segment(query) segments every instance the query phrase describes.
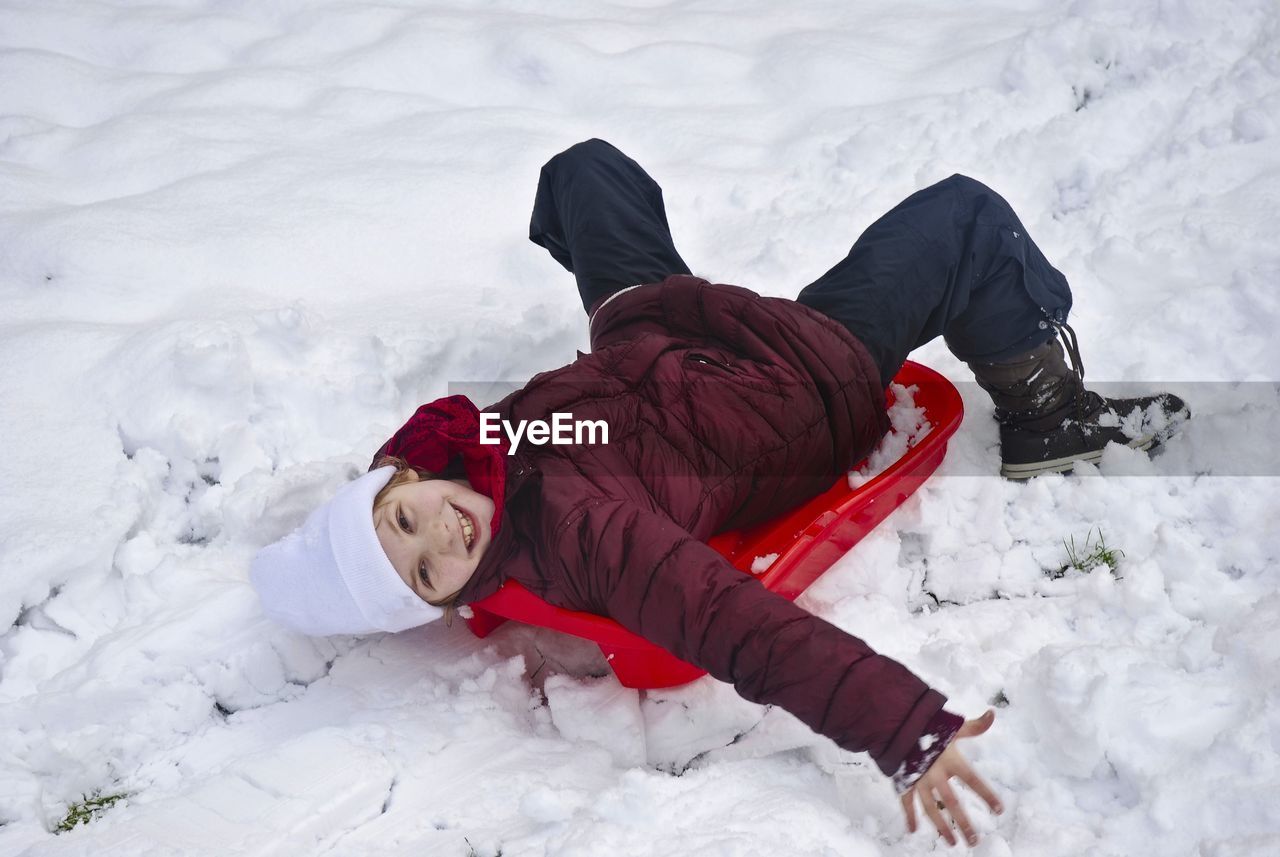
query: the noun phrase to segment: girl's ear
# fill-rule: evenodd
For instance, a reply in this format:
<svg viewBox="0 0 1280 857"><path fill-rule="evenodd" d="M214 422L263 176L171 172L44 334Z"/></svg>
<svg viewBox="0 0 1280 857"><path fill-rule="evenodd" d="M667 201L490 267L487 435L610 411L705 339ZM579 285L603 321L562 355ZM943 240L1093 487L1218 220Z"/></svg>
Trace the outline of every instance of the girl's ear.
<svg viewBox="0 0 1280 857"><path fill-rule="evenodd" d="M454 604L450 604L444 608L444 616L446 627L451 627L453 619L456 614L456 607Z"/></svg>

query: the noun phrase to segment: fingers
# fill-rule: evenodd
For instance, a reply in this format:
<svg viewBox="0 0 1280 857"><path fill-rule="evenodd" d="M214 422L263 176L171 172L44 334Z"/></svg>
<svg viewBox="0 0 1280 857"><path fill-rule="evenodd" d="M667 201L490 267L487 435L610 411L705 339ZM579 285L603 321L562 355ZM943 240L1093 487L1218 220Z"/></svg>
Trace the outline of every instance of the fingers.
<svg viewBox="0 0 1280 857"><path fill-rule="evenodd" d="M949 781L952 776L958 777L982 799L995 814L1003 813L1003 805L989 785L984 781L960 758L944 772L930 772L902 797L903 805L908 821L908 832L914 833L917 828L914 800L918 794L925 813L949 845L956 845L958 841L952 829L952 821L958 828L970 847L977 844L978 836L969 816Z"/></svg>
<svg viewBox="0 0 1280 857"><path fill-rule="evenodd" d="M977 836L966 812L948 782L944 781L935 788L941 801L959 828L966 841L971 846L977 844Z"/></svg>
<svg viewBox="0 0 1280 857"><path fill-rule="evenodd" d="M931 791L921 791L920 796L922 805L926 814L934 824L941 836L952 846L957 844L955 836L950 825L944 818L937 802L934 798Z"/></svg>
<svg viewBox="0 0 1280 857"><path fill-rule="evenodd" d="M975 845L979 839L968 815L949 782L952 776L958 777L982 799L995 814L1003 813L1003 805L990 786L971 769L953 742L930 769L902 798L909 832L915 832L917 825L914 802L915 796L919 795L925 814L932 821L940 836L954 847L958 841L951 825L953 820L970 846ZM957 739L981 735L990 729L995 719L995 710L988 709L981 717L965 722L956 734Z"/></svg>
<svg viewBox="0 0 1280 857"><path fill-rule="evenodd" d="M995 717L995 713L993 709L988 709L983 715L978 718L966 721L956 734L956 738L965 738L972 737L983 734L993 725Z"/></svg>
<svg viewBox="0 0 1280 857"><path fill-rule="evenodd" d="M1003 805L990 786L967 765L961 766L956 775L985 802L994 813L999 814L1003 812Z"/></svg>

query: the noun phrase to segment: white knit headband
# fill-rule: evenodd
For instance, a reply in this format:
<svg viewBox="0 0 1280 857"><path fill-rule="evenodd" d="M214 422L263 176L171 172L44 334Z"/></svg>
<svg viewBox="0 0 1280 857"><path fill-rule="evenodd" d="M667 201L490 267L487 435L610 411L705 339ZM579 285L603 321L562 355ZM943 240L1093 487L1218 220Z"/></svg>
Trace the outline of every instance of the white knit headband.
<svg viewBox="0 0 1280 857"><path fill-rule="evenodd" d="M443 609L426 603L400 577L383 551L374 528L372 502L396 471L388 466L369 472L342 487L331 500L313 511L299 528L282 539L261 549L251 562L250 577L267 616L299 632L314 636L399 631L422 625L443 615Z"/></svg>

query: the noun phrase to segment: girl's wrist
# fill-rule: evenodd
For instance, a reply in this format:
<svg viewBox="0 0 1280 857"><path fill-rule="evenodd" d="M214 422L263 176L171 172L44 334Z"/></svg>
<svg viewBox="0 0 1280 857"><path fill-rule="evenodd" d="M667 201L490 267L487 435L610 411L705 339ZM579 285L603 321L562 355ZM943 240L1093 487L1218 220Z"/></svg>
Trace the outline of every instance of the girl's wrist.
<svg viewBox="0 0 1280 857"><path fill-rule="evenodd" d="M926 725L923 732L912 749L892 776L895 792L899 795L903 794L915 785L916 781L926 772L948 746L964 723L964 718L940 708Z"/></svg>

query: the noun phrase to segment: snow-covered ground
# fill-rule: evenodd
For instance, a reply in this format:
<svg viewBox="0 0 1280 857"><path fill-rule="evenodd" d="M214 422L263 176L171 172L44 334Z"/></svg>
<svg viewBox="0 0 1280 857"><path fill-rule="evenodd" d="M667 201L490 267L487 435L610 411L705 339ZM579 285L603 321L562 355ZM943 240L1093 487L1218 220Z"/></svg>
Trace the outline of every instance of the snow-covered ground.
<svg viewBox="0 0 1280 857"><path fill-rule="evenodd" d="M1157 459L1115 452L1085 474L1014 485L993 477L997 431L983 393L963 385L968 415L938 475L799 602L910 665L969 717L999 699L996 727L964 748L1008 806L994 819L970 800L984 855L1274 855L1280 852L1280 447L1280 144L1280 9L1273 0L798 2L403 2L6 0L0 21L0 629L0 854L874 855L926 853L945 846L927 832L906 837L898 801L872 765L710 679L658 693L621 689L589 643L510 625L481 641L456 622L378 638L303 639L265 621L246 578L249 558L333 492L416 407L465 380L520 379L571 360L588 338L572 279L525 236L538 167L551 155L588 136L612 140L661 182L679 250L701 276L788 297L835 262L869 222L911 190L961 171L1002 191L1077 294L1073 316L1091 381L1160 384L1185 396L1198 415ZM1061 574L1066 547L1098 532L1123 553L1117 571ZM128 795L89 824L55 835L69 806L91 795ZM914 355L959 382L972 379L939 341Z"/></svg>

